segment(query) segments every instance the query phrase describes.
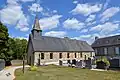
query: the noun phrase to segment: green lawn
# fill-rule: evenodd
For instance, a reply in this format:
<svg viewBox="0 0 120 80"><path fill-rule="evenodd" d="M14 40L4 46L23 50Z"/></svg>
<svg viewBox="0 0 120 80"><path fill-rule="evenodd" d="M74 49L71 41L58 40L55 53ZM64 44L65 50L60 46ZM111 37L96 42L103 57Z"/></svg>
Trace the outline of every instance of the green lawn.
<svg viewBox="0 0 120 80"><path fill-rule="evenodd" d="M43 66L39 67L38 71L29 71L27 68L25 73L23 76L22 69L19 69L15 71L15 73L16 79L14 80L120 80L120 72L112 71L106 71L102 72L96 71L92 71L88 69L71 68L69 67L62 67L50 65L51 66Z"/></svg>

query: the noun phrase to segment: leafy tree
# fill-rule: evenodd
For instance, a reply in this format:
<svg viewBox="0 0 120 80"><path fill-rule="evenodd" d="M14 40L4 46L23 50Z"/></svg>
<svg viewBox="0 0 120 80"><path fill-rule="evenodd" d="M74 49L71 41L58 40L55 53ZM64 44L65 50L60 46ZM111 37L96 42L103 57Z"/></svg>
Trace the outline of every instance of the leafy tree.
<svg viewBox="0 0 120 80"><path fill-rule="evenodd" d="M10 41L9 44L10 46L9 47L13 52L13 59L22 59L24 54L25 55L26 55L27 41L26 39L12 38L10 38L9 41Z"/></svg>
<svg viewBox="0 0 120 80"><path fill-rule="evenodd" d="M9 38L8 36L9 36L7 27L5 26L0 22L0 52L2 52L4 48L8 48L8 47L7 43Z"/></svg>
<svg viewBox="0 0 120 80"><path fill-rule="evenodd" d="M6 65L8 61L9 63L12 58L11 56L12 54L12 52L9 48L8 42L9 38L8 36L9 36L7 27L0 22L0 58L4 59L6 63Z"/></svg>

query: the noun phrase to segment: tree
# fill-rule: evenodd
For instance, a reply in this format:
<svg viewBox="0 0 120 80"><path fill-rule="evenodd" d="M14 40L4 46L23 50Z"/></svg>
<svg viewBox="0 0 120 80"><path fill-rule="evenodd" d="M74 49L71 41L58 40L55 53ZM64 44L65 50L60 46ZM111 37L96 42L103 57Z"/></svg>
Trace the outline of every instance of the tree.
<svg viewBox="0 0 120 80"><path fill-rule="evenodd" d="M0 22L0 58L4 59L6 63L6 64L11 62L10 61L10 60L12 52L9 48L8 42L9 38L8 36L9 36L7 27Z"/></svg>
<svg viewBox="0 0 120 80"><path fill-rule="evenodd" d="M7 27L5 26L0 22L0 52L2 52L4 48L8 48L8 47L7 43L9 38L8 36L9 36Z"/></svg>
<svg viewBox="0 0 120 80"><path fill-rule="evenodd" d="M13 52L13 57L12 55L13 59L22 59L24 54L25 55L26 55L27 41L26 39L12 38L10 38L9 41L9 46L10 50L14 51Z"/></svg>

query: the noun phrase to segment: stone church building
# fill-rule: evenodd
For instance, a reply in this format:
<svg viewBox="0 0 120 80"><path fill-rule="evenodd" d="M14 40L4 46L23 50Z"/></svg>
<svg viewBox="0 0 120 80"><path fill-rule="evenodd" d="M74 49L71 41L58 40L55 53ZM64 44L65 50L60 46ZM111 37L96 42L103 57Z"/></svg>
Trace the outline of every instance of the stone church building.
<svg viewBox="0 0 120 80"><path fill-rule="evenodd" d="M27 58L28 64L33 65L41 65L54 64L59 65L60 63L61 62L72 63L76 61L84 60L88 60L87 59L92 57L95 56L94 51L91 47L87 42L74 39L69 39L68 37L62 38L52 37L46 36L42 36L42 30L41 30L38 18L36 16L35 21L33 27L33 28L30 35L29 36L27 51Z"/></svg>

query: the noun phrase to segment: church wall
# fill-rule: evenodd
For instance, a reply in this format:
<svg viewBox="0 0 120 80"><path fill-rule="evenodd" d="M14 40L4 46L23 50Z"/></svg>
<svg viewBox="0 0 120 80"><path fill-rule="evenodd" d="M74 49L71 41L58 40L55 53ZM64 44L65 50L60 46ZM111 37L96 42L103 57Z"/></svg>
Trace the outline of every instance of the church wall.
<svg viewBox="0 0 120 80"><path fill-rule="evenodd" d="M28 44L28 48L27 51L28 49L27 54L27 63L29 64L33 63L34 60L33 55L33 49L31 41L31 39ZM31 59L30 60L30 58L31 58Z"/></svg>
<svg viewBox="0 0 120 80"><path fill-rule="evenodd" d="M37 65L38 63L38 59L40 58L40 63L41 65L46 64L54 64L59 65L59 60L65 61L66 60L74 60L72 59L81 60L85 60L85 54L86 56L86 60L89 58L87 57L91 57L91 53L92 53L92 56L96 55L94 53L94 52L73 52L69 52L70 56L69 54L69 58L67 58L67 52L35 52L34 55L35 53L34 58L34 65ZM44 59L41 59L41 53L44 53ZM53 53L53 59L50 59L50 53ZM62 57L60 60L59 56L59 53L62 53ZM75 53L76 53L76 59L75 57ZM82 57L81 54L81 53L82 53ZM39 55L40 53L40 56Z"/></svg>

